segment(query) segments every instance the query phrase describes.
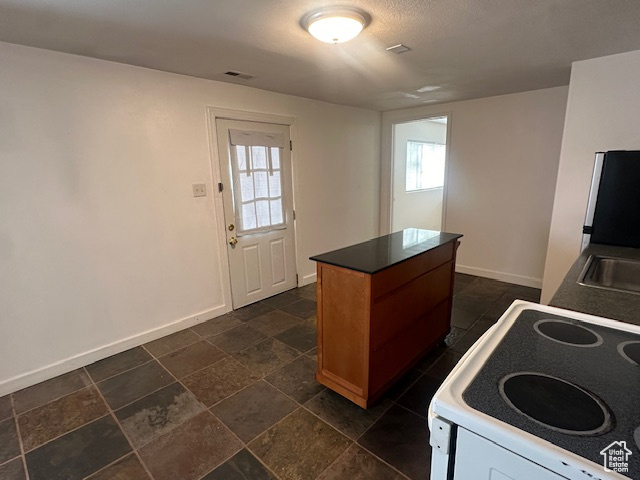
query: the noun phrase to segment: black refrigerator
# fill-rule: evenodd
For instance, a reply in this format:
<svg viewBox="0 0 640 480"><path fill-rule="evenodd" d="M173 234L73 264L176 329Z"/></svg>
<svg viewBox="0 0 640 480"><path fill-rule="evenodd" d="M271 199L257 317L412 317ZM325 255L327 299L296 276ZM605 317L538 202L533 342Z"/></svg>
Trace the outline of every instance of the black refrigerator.
<svg viewBox="0 0 640 480"><path fill-rule="evenodd" d="M583 250L590 243L640 248L640 151L610 151L596 153L592 182L585 222L583 229Z"/></svg>

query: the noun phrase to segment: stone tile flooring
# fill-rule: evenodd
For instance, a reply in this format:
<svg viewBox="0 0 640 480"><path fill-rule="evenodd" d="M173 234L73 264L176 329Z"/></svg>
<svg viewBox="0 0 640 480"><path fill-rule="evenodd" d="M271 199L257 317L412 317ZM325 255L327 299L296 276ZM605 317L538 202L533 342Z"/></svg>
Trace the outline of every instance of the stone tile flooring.
<svg viewBox="0 0 640 480"><path fill-rule="evenodd" d="M365 411L315 382L316 352L315 284L287 292L15 393L0 399L0 480L151 479L158 480L327 479L428 479L430 454L425 414L430 398L461 356L516 298L539 301L539 290L457 273L451 333L445 342L403 377L375 406Z"/></svg>

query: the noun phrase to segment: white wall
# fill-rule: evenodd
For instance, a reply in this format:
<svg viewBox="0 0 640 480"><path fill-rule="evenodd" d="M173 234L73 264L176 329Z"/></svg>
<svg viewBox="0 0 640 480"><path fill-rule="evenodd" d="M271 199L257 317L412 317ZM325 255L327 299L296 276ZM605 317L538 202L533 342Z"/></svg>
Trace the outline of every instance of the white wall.
<svg viewBox="0 0 640 480"><path fill-rule="evenodd" d="M308 256L373 237L378 233L380 113L374 112L76 56L0 43L0 266L0 396L4 394L229 310L228 273L224 267L226 253L218 243L224 225L218 216L220 196L214 191L205 107L211 106L295 116L297 141L294 151L294 173L298 242L298 271L307 282L313 281L315 266ZM202 182L208 184L208 197L194 199L190 185Z"/></svg>
<svg viewBox="0 0 640 480"><path fill-rule="evenodd" d="M616 55L573 63L563 138L544 278L542 301L548 303L580 251L581 235L587 204L595 152L611 150L640 150L640 130L638 126L638 113L640 109L640 50Z"/></svg>
<svg viewBox="0 0 640 480"><path fill-rule="evenodd" d="M447 125L425 120L421 121L404 123L395 125L394 136L394 161L392 231L399 231L406 228L421 228L433 230L441 230L443 193L443 188L438 188L409 192L405 191L406 176L407 142L410 140L446 144Z"/></svg>
<svg viewBox="0 0 640 480"><path fill-rule="evenodd" d="M458 271L474 274L530 286L541 287L549 231L567 95L567 86L447 104L388 112L383 113L382 171L381 186L381 226L383 230L389 226L390 131L392 123L449 113L450 124L448 180L446 194L445 230L464 234L458 258Z"/></svg>

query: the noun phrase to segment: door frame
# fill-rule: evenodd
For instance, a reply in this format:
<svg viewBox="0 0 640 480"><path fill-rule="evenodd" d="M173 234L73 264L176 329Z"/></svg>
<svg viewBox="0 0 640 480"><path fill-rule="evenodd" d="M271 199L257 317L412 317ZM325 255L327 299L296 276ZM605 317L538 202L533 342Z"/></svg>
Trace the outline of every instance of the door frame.
<svg viewBox="0 0 640 480"><path fill-rule="evenodd" d="M231 289L231 271L227 248L227 236L225 230L225 219L223 197L222 193L218 191L217 184L222 182L220 158L218 152L218 140L216 128L216 120L220 119L284 125L289 127L290 139L293 145L297 145L297 121L295 117L207 106L206 108L207 128L209 140L210 171L212 180L210 185L211 197L213 202L217 244L220 261L219 266L219 275L223 282L222 289L225 312L233 311ZM296 166L297 149L291 149L291 156L292 199L294 211L296 210L297 200L296 186L298 179L298 172ZM295 247L294 251L296 274L299 283L298 271L300 247L300 235L297 226L297 220L293 221L293 231Z"/></svg>
<svg viewBox="0 0 640 480"><path fill-rule="evenodd" d="M398 111L384 112L382 116L381 149L380 209L380 223L379 231L380 235L392 234L393 188L395 160L394 149L394 125L427 119L446 115L447 119L445 161L445 176L443 190L443 197L441 230L446 232L446 217L450 154L453 112L449 110L443 110L436 107L419 108L408 111Z"/></svg>

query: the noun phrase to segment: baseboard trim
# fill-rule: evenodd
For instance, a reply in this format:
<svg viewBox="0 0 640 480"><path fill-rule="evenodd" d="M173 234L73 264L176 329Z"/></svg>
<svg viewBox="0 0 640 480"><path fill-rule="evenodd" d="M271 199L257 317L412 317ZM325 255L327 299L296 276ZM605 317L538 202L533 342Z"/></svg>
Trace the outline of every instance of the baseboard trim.
<svg viewBox="0 0 640 480"><path fill-rule="evenodd" d="M76 355L43 367L21 374L0 382L0 397L28 387L85 366L118 353L201 323L224 314L231 310L228 306L222 305L176 321L117 341Z"/></svg>
<svg viewBox="0 0 640 480"><path fill-rule="evenodd" d="M300 285L298 286L303 286L308 285L317 281L317 273L312 273L314 274L307 275L302 277L302 281Z"/></svg>
<svg viewBox="0 0 640 480"><path fill-rule="evenodd" d="M542 279L496 271L457 264L456 267L456 272L478 276L489 278L502 281L509 283L541 289L542 287Z"/></svg>

